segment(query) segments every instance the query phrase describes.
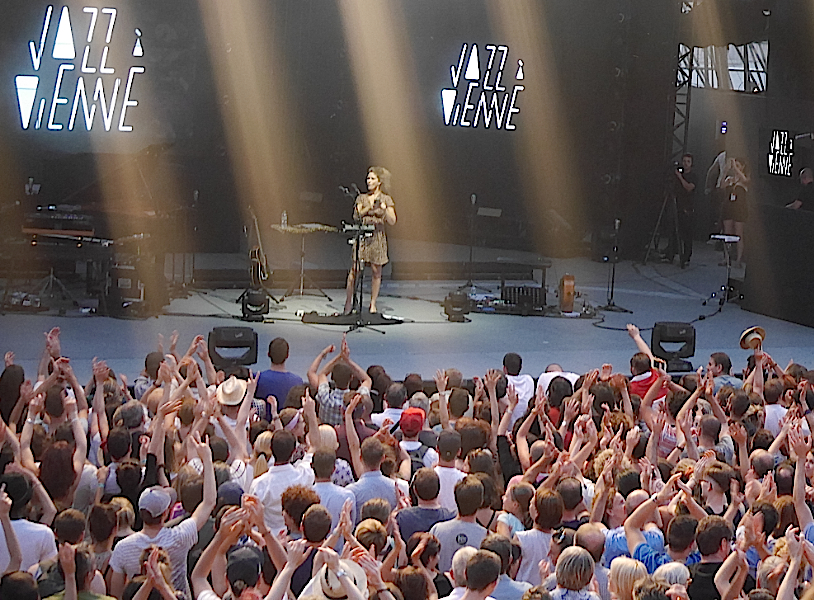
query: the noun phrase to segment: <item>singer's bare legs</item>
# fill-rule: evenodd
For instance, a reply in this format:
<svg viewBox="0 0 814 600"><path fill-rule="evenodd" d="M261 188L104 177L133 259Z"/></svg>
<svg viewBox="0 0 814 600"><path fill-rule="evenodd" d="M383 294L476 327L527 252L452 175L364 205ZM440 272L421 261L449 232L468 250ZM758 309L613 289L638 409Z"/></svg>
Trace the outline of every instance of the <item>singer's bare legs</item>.
<svg viewBox="0 0 814 600"><path fill-rule="evenodd" d="M382 273L383 265L371 264L372 277L371 288L371 295L369 311L373 313L377 312L377 301L381 285ZM355 264L349 272L346 285L346 301L343 313L348 314L352 308L355 279L358 272ZM364 263L361 263L362 270L364 267Z"/></svg>
<svg viewBox="0 0 814 600"><path fill-rule="evenodd" d="M344 309L344 314L350 314L352 307L355 281L357 270L357 266L358 265L354 264L349 272L347 279L346 288L346 301Z"/></svg>
<svg viewBox="0 0 814 600"><path fill-rule="evenodd" d="M372 276L371 289L370 312L375 314L377 310L376 302L378 297L381 284L382 272L382 265L375 264L371 263Z"/></svg>

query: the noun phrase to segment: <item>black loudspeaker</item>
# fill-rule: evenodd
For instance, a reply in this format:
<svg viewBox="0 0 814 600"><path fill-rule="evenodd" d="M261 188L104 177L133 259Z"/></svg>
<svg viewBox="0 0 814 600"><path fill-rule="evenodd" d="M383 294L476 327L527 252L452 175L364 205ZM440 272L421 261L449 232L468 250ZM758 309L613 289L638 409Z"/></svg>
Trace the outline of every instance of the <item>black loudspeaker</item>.
<svg viewBox="0 0 814 600"><path fill-rule="evenodd" d="M214 366L219 369L237 365L251 365L257 363L258 353L258 337L256 332L248 327L216 327L208 335L208 348Z"/></svg>
<svg viewBox="0 0 814 600"><path fill-rule="evenodd" d="M695 352L696 332L692 324L679 322L656 322L653 327L651 339L651 350L655 356L667 361L667 370L671 372L692 371L692 363L681 359L693 357ZM662 345L666 343L671 344L681 344L676 349L668 349Z"/></svg>

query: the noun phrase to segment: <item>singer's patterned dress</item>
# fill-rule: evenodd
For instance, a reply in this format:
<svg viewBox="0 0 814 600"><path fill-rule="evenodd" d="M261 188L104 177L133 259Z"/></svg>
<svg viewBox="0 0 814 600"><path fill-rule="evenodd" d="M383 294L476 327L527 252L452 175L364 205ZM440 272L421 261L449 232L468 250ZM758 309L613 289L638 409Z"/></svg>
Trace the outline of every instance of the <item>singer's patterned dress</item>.
<svg viewBox="0 0 814 600"><path fill-rule="evenodd" d="M385 232L385 221L384 217L377 217L370 215L365 215L362 219L362 225L375 225L375 230L372 235L362 238L359 254L359 260L363 262L380 265L384 265L389 261L387 247L387 242ZM369 194L363 194L357 197L354 207L354 220L358 220L360 208L369 201ZM377 202L382 199L387 207L394 207L394 203L391 196L381 193ZM352 248L352 260L354 260L356 255L355 242Z"/></svg>

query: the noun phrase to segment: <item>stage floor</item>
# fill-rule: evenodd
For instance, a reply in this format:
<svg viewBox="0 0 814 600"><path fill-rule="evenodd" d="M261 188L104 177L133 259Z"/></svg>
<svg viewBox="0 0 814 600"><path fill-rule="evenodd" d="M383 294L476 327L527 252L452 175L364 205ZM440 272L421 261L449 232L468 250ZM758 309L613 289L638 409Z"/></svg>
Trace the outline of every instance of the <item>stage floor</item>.
<svg viewBox="0 0 814 600"><path fill-rule="evenodd" d="M633 310L633 314L603 313L596 319L470 314L471 323L449 323L441 306L445 295L459 287L463 281L396 281L385 278L379 303L380 312L405 319L403 324L381 327L384 334L362 328L347 335L353 359L361 365L382 364L395 379L416 371L429 380L437 368L457 367L468 377L483 374L487 368L500 368L503 355L511 350L523 356L523 371L537 376L552 361L578 373L608 362L618 371L628 372L628 360L636 349L624 328L629 321L647 329L657 321L693 321L718 309L717 299L702 305L712 292L719 292L725 281L726 268L718 266L722 254L700 242L688 269L652 262L646 266L622 260L617 267L615 304ZM43 333L53 326L61 327L63 349L83 382L90 374L92 357L105 358L111 367L133 379L143 366L144 356L154 349L159 332L167 339L175 328L181 335L179 349L182 354L195 334L208 334L215 326L250 325L259 335L259 360L255 368L266 369L269 361L264 354L270 340L281 335L291 344L290 370L304 375L315 355L327 345L339 343L346 326L303 324L298 316L304 312L333 313L343 309L344 289L325 290L332 300L312 295L287 297L282 304L272 306L270 323L245 323L240 320L239 289L196 290L187 298L173 300L160 317L136 320L85 315L69 310L67 314L7 314L0 316L0 351L12 350L29 375L33 375L43 347ZM765 348L783 367L791 359L808 366L814 365L814 329L743 311L735 303L727 303L719 314L695 322L697 341L693 365L706 365L711 352L726 351L738 370L743 368L748 353L738 347L739 336L748 326L761 325L767 330ZM583 258L553 259L547 275L549 306L558 302L553 292L560 278L567 272L575 276L578 305L600 306L606 303L609 266ZM446 260L465 260L469 249L393 242L391 256L394 261L421 253L438 261L443 252ZM491 257L511 256L514 260L536 260L535 256L491 250ZM476 281L477 285L500 295L498 281ZM483 260L489 252L479 248L475 260ZM651 333L642 332L648 342Z"/></svg>

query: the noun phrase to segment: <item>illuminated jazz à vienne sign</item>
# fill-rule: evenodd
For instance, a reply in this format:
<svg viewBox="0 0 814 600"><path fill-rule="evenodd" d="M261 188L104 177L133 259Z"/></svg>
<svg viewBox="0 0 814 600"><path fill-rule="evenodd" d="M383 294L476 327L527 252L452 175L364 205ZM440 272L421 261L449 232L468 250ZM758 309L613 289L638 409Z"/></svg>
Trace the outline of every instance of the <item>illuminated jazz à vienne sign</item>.
<svg viewBox="0 0 814 600"><path fill-rule="evenodd" d="M46 9L38 42L30 41L28 47L33 74L21 74L14 77L21 125L24 130L74 130L78 123L90 132L99 119L95 118L99 112L104 131L132 132L133 126L125 124L128 109L138 106L138 101L130 97L135 77L145 72L144 66L110 64L108 60L118 11L114 8L83 7L81 14L74 13L74 25L68 6L63 6L53 35L54 7L50 4ZM135 39L131 55L137 59L144 55L140 30L135 28ZM56 61L56 73L52 79L45 80L45 72L52 73L54 69L43 69L50 48L50 58Z"/></svg>
<svg viewBox="0 0 814 600"><path fill-rule="evenodd" d="M494 124L495 129L515 130L516 126L512 121L513 115L519 113L518 96L525 88L520 82L524 80L523 61L518 59L516 73L514 79L516 83L509 88L505 71L509 50L508 46L488 44L485 48L489 55L480 56L477 45L464 43L460 51L457 64L450 66L451 87L442 89L441 94L443 116L445 125L449 126L490 128Z"/></svg>

